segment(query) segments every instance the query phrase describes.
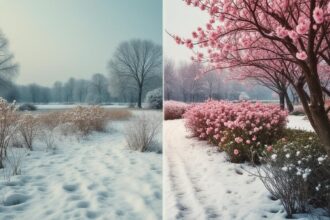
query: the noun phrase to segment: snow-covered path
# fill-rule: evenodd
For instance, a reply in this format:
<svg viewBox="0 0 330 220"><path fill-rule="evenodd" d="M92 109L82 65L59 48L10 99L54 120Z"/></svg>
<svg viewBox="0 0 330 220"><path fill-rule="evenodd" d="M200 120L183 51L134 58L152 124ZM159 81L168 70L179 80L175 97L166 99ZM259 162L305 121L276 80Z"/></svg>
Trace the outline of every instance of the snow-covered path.
<svg viewBox="0 0 330 220"><path fill-rule="evenodd" d="M249 219L253 220L266 218L269 219L285 219L285 214L279 200L274 201L259 179L252 175L246 171L254 172L253 168L247 165L242 165L230 163L226 161L225 154L218 152L216 148L210 146L205 142L190 137L184 126L184 119L180 120L172 120L164 122L164 143L166 147L164 160L164 211L166 220L179 219L215 219L232 220L230 219L245 220Z"/></svg>
<svg viewBox="0 0 330 220"><path fill-rule="evenodd" d="M83 219L161 219L162 211L162 176L161 154L132 152L125 148L126 144L124 138L118 130L111 129L109 133L95 133L86 140L76 141L63 141L58 152L54 154L43 151L35 151L30 153L25 160L22 175L16 177L8 183L1 179L0 186L0 195L3 199L4 203L0 205L0 219L52 219L56 220ZM6 205L6 200L12 196L18 200Z"/></svg>

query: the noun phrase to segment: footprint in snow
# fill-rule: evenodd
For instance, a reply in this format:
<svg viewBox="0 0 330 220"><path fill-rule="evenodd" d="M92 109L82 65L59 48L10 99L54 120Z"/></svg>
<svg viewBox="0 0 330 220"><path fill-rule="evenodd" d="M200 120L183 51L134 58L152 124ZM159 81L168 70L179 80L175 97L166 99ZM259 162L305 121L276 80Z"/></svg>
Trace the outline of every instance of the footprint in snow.
<svg viewBox="0 0 330 220"><path fill-rule="evenodd" d="M216 213L215 208L211 207L207 207L206 209L207 219L216 219L220 216Z"/></svg>
<svg viewBox="0 0 330 220"><path fill-rule="evenodd" d="M150 166L150 170L157 170L156 166L153 164L151 165Z"/></svg>
<svg viewBox="0 0 330 220"><path fill-rule="evenodd" d="M80 208L88 208L90 204L89 202L85 201L80 201L79 203L78 201L77 207Z"/></svg>
<svg viewBox="0 0 330 220"><path fill-rule="evenodd" d="M5 197L4 202L3 200L3 205L6 206L13 206L21 204L26 202L30 197L22 194L14 193L16 194L11 194Z"/></svg>
<svg viewBox="0 0 330 220"><path fill-rule="evenodd" d="M93 189L97 188L98 184L94 183L91 184L87 186L88 190L95 190Z"/></svg>
<svg viewBox="0 0 330 220"><path fill-rule="evenodd" d="M94 211L87 211L86 213L86 217L90 219L94 219L98 217L99 215L99 213Z"/></svg>
<svg viewBox="0 0 330 220"><path fill-rule="evenodd" d="M117 210L116 213L117 216L123 216L124 214L125 213L121 210Z"/></svg>
<svg viewBox="0 0 330 220"><path fill-rule="evenodd" d="M63 189L67 191L68 192L73 192L77 190L79 186L78 184L65 184L67 185L63 185Z"/></svg>

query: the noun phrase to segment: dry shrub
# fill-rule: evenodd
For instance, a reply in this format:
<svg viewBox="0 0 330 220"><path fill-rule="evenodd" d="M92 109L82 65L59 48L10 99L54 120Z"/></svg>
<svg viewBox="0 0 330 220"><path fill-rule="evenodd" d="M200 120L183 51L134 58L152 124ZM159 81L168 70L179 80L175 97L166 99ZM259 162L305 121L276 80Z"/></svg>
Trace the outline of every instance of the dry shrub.
<svg viewBox="0 0 330 220"><path fill-rule="evenodd" d="M77 128L71 123L63 123L61 124L60 124L56 127L53 129L54 134L55 133L57 133L62 135L67 136L74 134L76 134L80 131L77 131Z"/></svg>
<svg viewBox="0 0 330 220"><path fill-rule="evenodd" d="M39 129L39 122L38 118L37 118L32 115L28 114L26 115L22 115L19 121L18 129L22 137L23 141L25 145L29 150L33 150L33 142L38 133Z"/></svg>
<svg viewBox="0 0 330 220"><path fill-rule="evenodd" d="M54 129L52 130L48 129L44 129L44 131L43 129L41 133L42 135L42 140L46 145L46 150L49 151L55 152L57 147L56 142L56 141L54 133Z"/></svg>
<svg viewBox="0 0 330 220"><path fill-rule="evenodd" d="M52 130L56 127L61 123L61 120L63 112L55 111L57 112L52 112L41 114L38 117L39 122L41 127L46 128Z"/></svg>
<svg viewBox="0 0 330 220"><path fill-rule="evenodd" d="M0 99L0 168L3 168L3 161L6 156L7 152L7 148L12 138L16 131L17 126L16 125L18 115L16 114L15 103L11 104L7 103L7 101L1 98Z"/></svg>
<svg viewBox="0 0 330 220"><path fill-rule="evenodd" d="M78 132L83 135L87 135L93 131L104 131L109 120L123 120L127 119L131 116L131 112L125 109L106 109L99 106L93 106L85 107L80 106L64 111L53 112L40 115L39 117L40 125L44 128L53 131L56 127L56 130L60 130L65 135L67 135ZM47 137L51 138L48 134Z"/></svg>
<svg viewBox="0 0 330 220"><path fill-rule="evenodd" d="M21 149L9 148L11 150L8 150L8 154L5 160L6 162L6 167L8 176L9 175L20 175L21 173L22 163L24 158L27 154L26 150L25 149Z"/></svg>
<svg viewBox="0 0 330 220"><path fill-rule="evenodd" d="M130 111L126 109L106 109L106 116L105 116L107 120L125 120L130 119L128 118L132 117L132 115L131 111Z"/></svg>
<svg viewBox="0 0 330 220"><path fill-rule="evenodd" d="M15 132L12 137L9 145L12 147L17 148L22 148L24 147L22 138L20 134L21 133Z"/></svg>
<svg viewBox="0 0 330 220"><path fill-rule="evenodd" d="M40 138L46 145L46 150L49 151L49 150L55 152L56 148L57 148L55 136L56 130L62 122L61 119L63 118L62 116L63 112L57 111L55 112L51 112L39 115L38 118L40 124L41 130L40 134L41 132Z"/></svg>
<svg viewBox="0 0 330 220"><path fill-rule="evenodd" d="M85 107L79 106L72 109L66 111L61 115L61 119L60 119L62 123L70 123L80 132L84 135L86 135L92 132L93 131L104 131L106 127L107 121L106 119L107 113L106 109L99 107L101 106L97 106Z"/></svg>
<svg viewBox="0 0 330 220"><path fill-rule="evenodd" d="M130 121L126 127L124 132L126 141L129 148L129 149L142 152L149 151L150 151L154 142L155 137L159 131L161 123L161 119L152 116L148 116L144 114L137 116Z"/></svg>

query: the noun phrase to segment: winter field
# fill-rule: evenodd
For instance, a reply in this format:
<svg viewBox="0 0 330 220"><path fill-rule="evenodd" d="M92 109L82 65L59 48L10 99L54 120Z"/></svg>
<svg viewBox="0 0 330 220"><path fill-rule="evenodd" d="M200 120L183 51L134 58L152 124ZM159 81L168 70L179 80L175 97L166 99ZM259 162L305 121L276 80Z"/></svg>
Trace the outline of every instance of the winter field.
<svg viewBox="0 0 330 220"><path fill-rule="evenodd" d="M162 215L162 177L161 130L157 135L154 150L159 152L139 152L128 149L124 134L125 127L129 124L132 118L143 115L155 117L161 122L162 118L162 111L144 110L129 110L133 113L131 119L111 121L107 124L105 132L93 132L86 136L60 134L55 132L55 145L54 149L47 149L42 136L37 137L32 151L21 148L8 148L8 158L5 162L5 168L0 170L0 219L51 219L55 220L68 219L161 219ZM68 108L68 106L49 105L51 106L37 106L43 110L34 114L40 114L45 111L50 111ZM11 174L15 164L19 164L22 174L12 176Z"/></svg>
<svg viewBox="0 0 330 220"><path fill-rule="evenodd" d="M250 175L256 172L255 168L247 164L237 164L228 162L224 152L218 152L217 148L211 146L204 141L201 141L191 137L191 135L184 126L184 119L164 121L164 131L165 135L164 140L166 151L164 157L164 195L164 206L165 219L169 220L174 219L225 219L223 220L235 219L242 220L272 219L279 220L286 219L286 214L279 200L273 199L260 180L256 176ZM304 116L289 116L289 120L288 127L308 130L312 130L311 126ZM297 219L330 219L328 218L304 214L296 215L293 216Z"/></svg>

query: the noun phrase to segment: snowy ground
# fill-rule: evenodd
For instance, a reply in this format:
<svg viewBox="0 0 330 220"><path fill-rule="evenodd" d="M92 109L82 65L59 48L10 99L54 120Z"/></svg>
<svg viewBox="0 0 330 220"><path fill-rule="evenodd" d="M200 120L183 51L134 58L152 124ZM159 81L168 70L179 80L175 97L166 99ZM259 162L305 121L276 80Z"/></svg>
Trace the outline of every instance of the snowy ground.
<svg viewBox="0 0 330 220"><path fill-rule="evenodd" d="M287 127L294 129L299 129L309 131L314 131L310 123L306 118L306 116L289 116L289 122Z"/></svg>
<svg viewBox="0 0 330 220"><path fill-rule="evenodd" d="M168 220L177 219L217 219L230 220L234 219L241 220L256 220L265 218L279 220L285 219L285 214L279 200L273 201L265 188L259 179L249 174L246 170L254 172L253 168L247 165L240 165L227 162L224 153L219 153L215 148L210 146L205 142L190 137L184 126L184 121L183 120L170 120L164 122L164 142L166 147L165 151L164 160L164 219ZM289 127L305 126L308 129L307 123L303 122L301 117L297 116L289 116ZM295 216L300 219L310 219L309 216Z"/></svg>
<svg viewBox="0 0 330 220"><path fill-rule="evenodd" d="M22 175L15 176L9 181L4 170L0 170L0 218L5 220L16 219L46 220L51 219L57 220L84 219L139 219L148 220L161 219L162 213L162 165L161 161L162 155L153 152L145 153L133 152L127 149L125 141L121 132L126 122L121 121L110 124L108 133L95 133L84 139L77 139L73 137L63 137L58 141L59 145L57 152L46 152L42 143L37 143L37 150L28 153L23 163ZM161 112L152 112L161 119ZM141 114L140 110L134 114ZM157 138L160 140L161 135Z"/></svg>

